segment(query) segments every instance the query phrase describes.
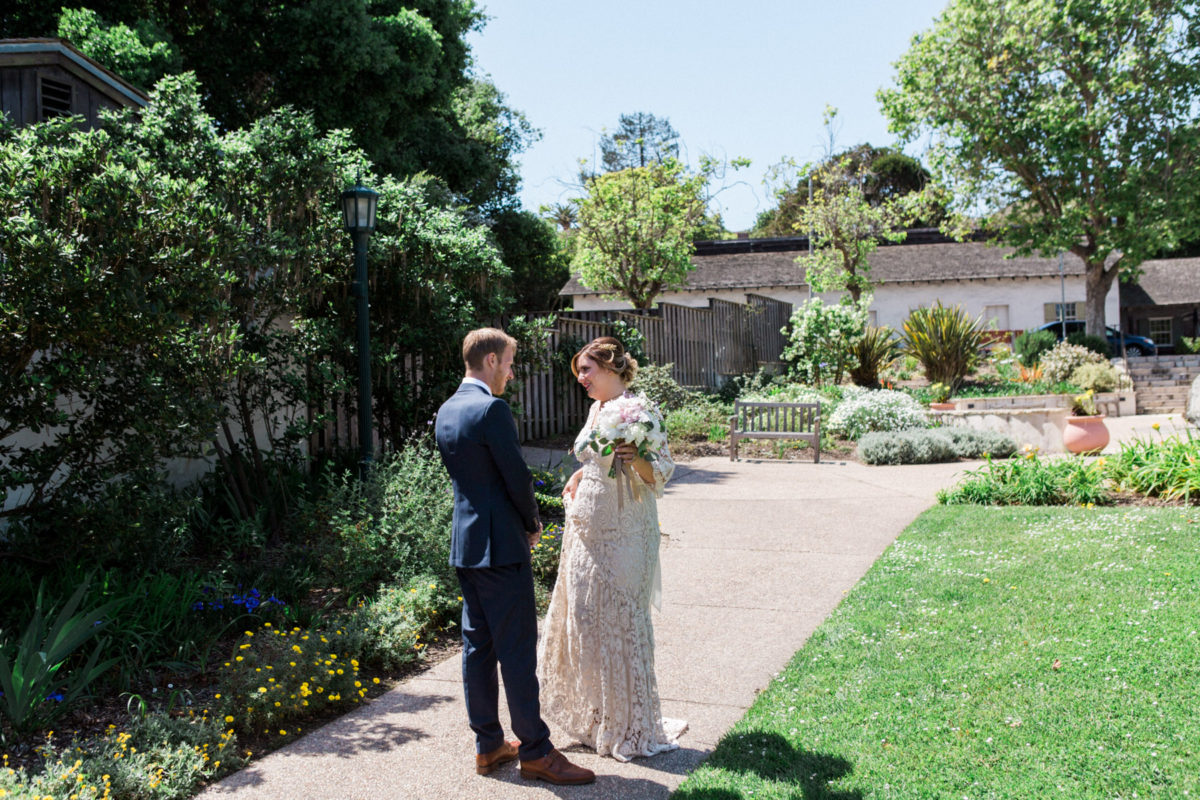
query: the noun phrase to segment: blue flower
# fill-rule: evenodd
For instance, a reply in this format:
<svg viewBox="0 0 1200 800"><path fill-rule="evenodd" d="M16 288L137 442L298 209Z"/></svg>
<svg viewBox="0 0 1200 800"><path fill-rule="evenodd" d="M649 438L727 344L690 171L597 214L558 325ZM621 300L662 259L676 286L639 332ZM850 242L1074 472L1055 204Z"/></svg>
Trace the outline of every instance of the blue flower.
<svg viewBox="0 0 1200 800"><path fill-rule="evenodd" d="M64 695L60 692L54 692L46 697L47 700L52 700L61 703L64 699Z"/></svg>
<svg viewBox="0 0 1200 800"><path fill-rule="evenodd" d="M203 610L204 606L204 601L197 601L191 605L191 610L198 611Z"/></svg>
<svg viewBox="0 0 1200 800"><path fill-rule="evenodd" d="M245 607L247 611L252 612L260 605L260 600L256 598L252 597L247 597L245 601Z"/></svg>
<svg viewBox="0 0 1200 800"><path fill-rule="evenodd" d="M545 485L545 482L541 480L537 480L535 483L536 486L541 487Z"/></svg>

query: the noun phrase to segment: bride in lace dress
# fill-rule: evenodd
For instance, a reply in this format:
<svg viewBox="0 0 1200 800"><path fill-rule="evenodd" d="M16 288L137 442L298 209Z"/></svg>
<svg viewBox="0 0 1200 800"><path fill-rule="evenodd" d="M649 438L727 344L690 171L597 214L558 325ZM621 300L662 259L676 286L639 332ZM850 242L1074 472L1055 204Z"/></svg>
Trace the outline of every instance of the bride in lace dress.
<svg viewBox="0 0 1200 800"><path fill-rule="evenodd" d="M615 338L603 337L584 347L572 360L572 369L594 402L587 423L575 443L575 453L583 466L569 478L563 493L567 513L559 572L546 618L538 658L543 714L581 742L621 761L675 749L686 722L662 718L654 667L654 646L649 605L658 605L658 554L660 533L655 498L660 496L675 467L668 451L653 462L638 458L632 445L621 445L613 455L602 456L585 446L601 405L625 393L638 365ZM642 482L638 498L626 498L619 504L616 480L607 476L614 458L621 458L633 471L632 481Z"/></svg>

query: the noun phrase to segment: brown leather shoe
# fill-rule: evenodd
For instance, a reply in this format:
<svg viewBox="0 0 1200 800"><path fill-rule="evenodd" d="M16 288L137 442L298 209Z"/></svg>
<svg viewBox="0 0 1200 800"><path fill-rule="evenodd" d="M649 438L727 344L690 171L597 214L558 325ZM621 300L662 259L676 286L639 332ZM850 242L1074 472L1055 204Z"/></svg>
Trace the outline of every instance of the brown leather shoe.
<svg viewBox="0 0 1200 800"><path fill-rule="evenodd" d="M593 771L577 766L568 761L557 749L552 749L549 754L541 758L520 763L520 774L523 779L540 779L556 785L577 785L590 783L594 781L595 775Z"/></svg>
<svg viewBox="0 0 1200 800"><path fill-rule="evenodd" d="M516 760L518 756L519 741L511 741L503 744L489 753L476 755L476 773L482 775L488 775L501 765Z"/></svg>

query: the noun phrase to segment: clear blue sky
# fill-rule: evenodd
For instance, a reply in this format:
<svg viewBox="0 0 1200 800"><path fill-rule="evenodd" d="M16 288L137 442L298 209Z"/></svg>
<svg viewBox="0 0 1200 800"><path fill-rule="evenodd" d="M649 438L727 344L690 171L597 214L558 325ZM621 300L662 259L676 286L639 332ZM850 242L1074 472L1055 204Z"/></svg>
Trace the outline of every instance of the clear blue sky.
<svg viewBox="0 0 1200 800"><path fill-rule="evenodd" d="M929 28L948 0L747 0L741 3L711 0L612 0L600 4L575 0L480 0L489 19L482 31L469 37L478 71L489 74L512 106L523 112L544 137L522 155L522 203L530 210L580 194L569 185L578 173L578 158L594 158L602 130L615 128L620 114L644 111L668 119L681 136L685 157L694 165L701 153L724 157L746 156L752 166L736 174L714 200L730 230L749 229L758 212L773 205L771 195L762 182L768 167L788 156L802 162L819 159L827 142L821 116L827 103L839 108L838 150L864 142L880 146L893 143L874 95L879 88L892 83L895 60L908 49L912 35ZM920 157L919 144L905 150Z"/></svg>

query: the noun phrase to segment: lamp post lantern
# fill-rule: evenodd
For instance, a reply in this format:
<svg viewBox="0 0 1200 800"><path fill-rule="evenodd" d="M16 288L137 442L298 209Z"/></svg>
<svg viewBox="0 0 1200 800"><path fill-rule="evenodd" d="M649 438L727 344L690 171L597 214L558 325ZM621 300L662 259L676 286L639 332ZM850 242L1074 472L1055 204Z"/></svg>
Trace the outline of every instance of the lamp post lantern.
<svg viewBox="0 0 1200 800"><path fill-rule="evenodd" d="M343 192L341 197L345 228L352 236L355 258L355 279L351 290L357 302L358 386L358 402L360 454L360 478L366 477L373 459L372 406L370 362L368 286L367 267L367 247L368 237L375 227L378 193L361 185L356 185Z"/></svg>

